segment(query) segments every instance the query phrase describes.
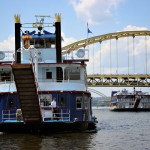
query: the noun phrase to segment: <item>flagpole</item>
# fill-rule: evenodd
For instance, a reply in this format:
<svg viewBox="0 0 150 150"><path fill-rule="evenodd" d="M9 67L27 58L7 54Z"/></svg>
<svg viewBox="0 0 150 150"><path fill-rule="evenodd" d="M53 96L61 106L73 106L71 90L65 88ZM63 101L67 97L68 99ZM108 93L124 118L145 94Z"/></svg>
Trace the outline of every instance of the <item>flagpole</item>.
<svg viewBox="0 0 150 150"><path fill-rule="evenodd" d="M88 27L88 22L87 22L87 45L88 45L88 51L89 51L88 35L89 33L92 33L91 30L89 29L89 27ZM93 75L94 75L94 44L93 44ZM89 55L88 55L88 58L89 58ZM94 76L93 79L94 79ZM89 54L89 53L88 53Z"/></svg>
<svg viewBox="0 0 150 150"><path fill-rule="evenodd" d="M87 23L87 40L86 44L87 42L88 54L88 60L89 58L89 51L88 38L88 21Z"/></svg>
<svg viewBox="0 0 150 150"><path fill-rule="evenodd" d="M87 23L87 40L88 38L88 21Z"/></svg>

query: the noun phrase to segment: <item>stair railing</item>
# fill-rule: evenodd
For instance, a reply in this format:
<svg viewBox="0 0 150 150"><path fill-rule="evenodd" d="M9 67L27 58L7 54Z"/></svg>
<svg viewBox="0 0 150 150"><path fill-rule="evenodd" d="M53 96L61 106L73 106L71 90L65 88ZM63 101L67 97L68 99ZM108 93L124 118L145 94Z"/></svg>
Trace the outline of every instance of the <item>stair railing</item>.
<svg viewBox="0 0 150 150"><path fill-rule="evenodd" d="M37 77L36 74L38 73L35 71L35 67L33 59L34 61L34 57L32 55L31 51L29 49L30 55L30 62L32 66L33 71L35 79L35 83L37 88L37 93L39 88Z"/></svg>

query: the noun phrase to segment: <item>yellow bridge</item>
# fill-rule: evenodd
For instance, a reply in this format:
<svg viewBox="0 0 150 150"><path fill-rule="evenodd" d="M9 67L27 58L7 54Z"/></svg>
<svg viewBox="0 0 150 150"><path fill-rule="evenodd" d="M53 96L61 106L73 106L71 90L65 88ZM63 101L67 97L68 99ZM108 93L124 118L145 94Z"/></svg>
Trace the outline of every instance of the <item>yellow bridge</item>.
<svg viewBox="0 0 150 150"><path fill-rule="evenodd" d="M94 49L90 50L93 51L91 55L94 57L89 57L94 61L89 61L89 63L93 63L93 72L92 74L87 72L87 83L89 87L110 87L108 86L117 87L149 87L150 85L150 69L148 73L148 56L150 49L149 43L150 31L148 30L144 30L140 31L127 31L111 33L92 37L81 40L63 47L62 48L62 55L69 55L75 51L76 51L81 48L83 48L83 50L89 45L97 43L99 44L99 52L98 52L94 55ZM126 58L126 69L124 72L118 71L120 69L118 64L124 62L122 61L119 62L120 58L119 53L123 53L121 60ZM104 71L105 65L102 64L106 62L109 62L107 67L110 71L109 73ZM138 49L141 50L141 56L139 56L143 59L139 61L139 58L136 58L137 56ZM106 52L106 49L109 55L110 56L108 56L102 60L102 54ZM99 54L99 58L97 62L99 62L99 66L95 66L98 64L93 62L97 60L94 58L98 56L96 55ZM102 45L103 41L107 41L107 47ZM144 70L144 73L136 70L138 70L139 69ZM95 73L95 69L97 72L97 68L99 69L99 73ZM121 41L120 38L124 38L124 41ZM142 42L143 48L140 47ZM119 48L118 43L121 43L120 46ZM142 38L141 41L137 39ZM122 49L127 49L123 52L122 51L124 50ZM127 54L123 54L126 51ZM141 68L141 64L143 65ZM126 42L126 47L125 45Z"/></svg>

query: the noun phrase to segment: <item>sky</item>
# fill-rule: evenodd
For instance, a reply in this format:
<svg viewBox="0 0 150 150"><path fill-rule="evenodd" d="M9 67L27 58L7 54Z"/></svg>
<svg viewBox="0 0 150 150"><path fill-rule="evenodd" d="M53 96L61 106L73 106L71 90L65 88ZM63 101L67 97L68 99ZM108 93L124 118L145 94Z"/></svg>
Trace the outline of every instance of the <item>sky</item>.
<svg viewBox="0 0 150 150"><path fill-rule="evenodd" d="M35 22L35 15L49 15L53 18L56 13L61 13L62 19L62 26L61 24L63 40L64 38L63 46L79 40L87 38L87 22L88 22L88 26L92 33L88 35L90 37L110 33L121 31L134 30L149 30L150 26L149 14L150 0L86 0L28 0L24 1L20 0L0 0L1 3L0 8L0 51L10 50L14 50L14 15L18 13L21 17L21 23ZM136 62L139 63L136 67L136 73L144 73L145 70L143 66L145 62L143 52L145 42L144 37L140 39L139 38L135 39L135 48ZM90 61L87 65L87 70L88 74L93 74L93 65L94 67L94 74L98 73L99 64L100 46L97 44L89 47L90 53ZM120 73L127 73L127 59L121 56L127 55L127 48L122 48L127 46L125 39L119 41L118 48L119 46L119 69ZM102 63L103 69L102 67L103 73L109 73L109 63L107 60L109 57L109 51L110 45L108 40L101 45L101 51L103 55ZM122 89L120 88L107 87L109 88L95 88L106 95L110 95L111 90L118 90ZM112 56L112 71L115 72L116 71L115 52ZM148 36L147 41L147 57L149 57L150 51L150 39ZM115 41L112 41L111 45L112 49L112 53L115 51ZM150 62L148 61L146 65L150 67ZM132 50L132 41L129 46ZM131 67L131 73L133 73L133 67ZM132 55L132 51L130 51L130 57ZM149 88L145 89L150 92ZM132 66L132 60L130 60L131 64ZM147 71L150 73L150 70Z"/></svg>

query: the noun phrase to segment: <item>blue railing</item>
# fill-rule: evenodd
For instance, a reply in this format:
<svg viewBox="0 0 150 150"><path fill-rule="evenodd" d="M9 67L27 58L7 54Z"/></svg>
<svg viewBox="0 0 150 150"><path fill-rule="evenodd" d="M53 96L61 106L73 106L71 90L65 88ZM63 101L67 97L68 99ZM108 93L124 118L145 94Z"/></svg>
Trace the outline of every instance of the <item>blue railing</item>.
<svg viewBox="0 0 150 150"><path fill-rule="evenodd" d="M16 110L2 110L2 120L3 122L12 120L16 120Z"/></svg>
<svg viewBox="0 0 150 150"><path fill-rule="evenodd" d="M70 121L70 110L68 109L60 109L58 110L54 113L52 108L48 106L44 107L41 107L41 112L43 120L44 121L57 121L55 120L64 121ZM12 122L23 121L23 120L22 116L20 119L18 119L17 114L17 110L2 110L2 122Z"/></svg>

